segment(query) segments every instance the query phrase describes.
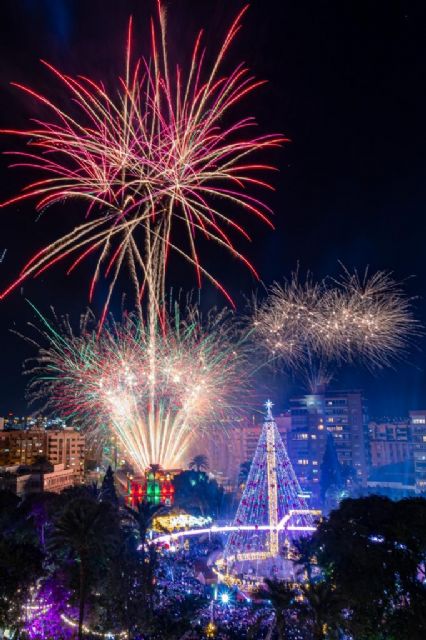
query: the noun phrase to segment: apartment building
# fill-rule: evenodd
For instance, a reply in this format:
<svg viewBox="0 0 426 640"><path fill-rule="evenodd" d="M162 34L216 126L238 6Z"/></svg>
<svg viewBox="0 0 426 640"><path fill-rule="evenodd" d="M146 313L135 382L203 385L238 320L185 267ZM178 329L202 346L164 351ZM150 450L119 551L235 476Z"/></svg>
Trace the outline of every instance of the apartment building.
<svg viewBox="0 0 426 640"><path fill-rule="evenodd" d="M302 488L318 495L321 477L321 467L328 433L332 434L340 463L353 469L360 484L366 485L370 460L368 441L368 426L366 406L361 391L325 391L321 393L300 396L290 400L291 428L287 438L287 445L290 458Z"/></svg>
<svg viewBox="0 0 426 640"><path fill-rule="evenodd" d="M0 467L8 467L17 465L26 466L33 465L39 458L44 458L54 465L63 464L65 469L71 469L82 481L84 472L85 444L85 436L73 428L66 428L58 430L42 429L35 427L23 430L19 429L0 430Z"/></svg>

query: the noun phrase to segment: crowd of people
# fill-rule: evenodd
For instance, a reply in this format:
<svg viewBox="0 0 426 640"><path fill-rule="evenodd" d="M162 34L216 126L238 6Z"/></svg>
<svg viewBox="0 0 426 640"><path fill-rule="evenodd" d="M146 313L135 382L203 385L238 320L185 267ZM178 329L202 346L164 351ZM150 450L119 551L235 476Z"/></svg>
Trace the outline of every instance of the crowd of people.
<svg viewBox="0 0 426 640"><path fill-rule="evenodd" d="M182 636L187 640L202 640L213 637L222 640L230 640L237 639L246 640L266 638L273 621L273 611L267 603L255 602L236 588L231 588L218 584L206 561L219 545L220 541L207 539L183 545L179 549L163 550L157 573L157 595L160 610L168 611L179 607L187 600L199 602L199 608L195 611L190 624L191 629Z"/></svg>
<svg viewBox="0 0 426 640"><path fill-rule="evenodd" d="M157 574L157 587L156 592L160 603L160 607L167 607L171 604L185 600L189 596L196 598L204 598L206 590L205 585L197 579L194 574L194 562L187 559L187 552L180 552L175 555L170 553L163 555Z"/></svg>
<svg viewBox="0 0 426 640"><path fill-rule="evenodd" d="M209 624L213 625L212 629L215 637L219 640L253 640L257 639L261 640L267 637L268 633L273 622L273 613L270 607L263 605L255 604L249 600L240 601L236 598L224 603L219 597L207 610L204 610L200 616L200 624L206 636L208 634Z"/></svg>

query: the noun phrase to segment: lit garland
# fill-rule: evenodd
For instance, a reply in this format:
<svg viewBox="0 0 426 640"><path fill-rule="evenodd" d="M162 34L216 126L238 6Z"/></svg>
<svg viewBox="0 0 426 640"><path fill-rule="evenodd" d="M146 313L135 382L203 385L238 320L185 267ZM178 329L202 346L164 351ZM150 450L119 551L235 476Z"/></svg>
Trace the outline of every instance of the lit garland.
<svg viewBox="0 0 426 640"><path fill-rule="evenodd" d="M63 612L65 608L70 612L75 614L75 610L68 602L70 596L70 592L51 578L44 580L40 580L36 585L31 587L28 601L24 604L19 615L20 624L26 635L31 640L38 640L45 637L53 638L59 636L70 639L74 634L69 634L64 631L62 621Z"/></svg>
<svg viewBox="0 0 426 640"><path fill-rule="evenodd" d="M185 529L193 529L199 527L205 527L212 523L212 517L195 516L187 513L183 513L177 514L171 513L155 517L153 524L153 530L162 531L166 530L170 532Z"/></svg>
<svg viewBox="0 0 426 640"><path fill-rule="evenodd" d="M309 509L301 495L300 486L273 417L271 409L272 405L269 400L266 404L267 414L255 453L245 488L233 523L237 530L231 532L225 547L223 562L231 565L235 562L262 560L272 557L277 557L279 553L279 536L293 530L299 532L315 530L314 512Z"/></svg>
<svg viewBox="0 0 426 640"><path fill-rule="evenodd" d="M91 629L85 625L83 625L83 629L84 633L92 635L96 637L105 638L109 640L114 640L121 639L126 640L128 637L128 632L124 631L118 633L106 632L101 632ZM68 626L74 628L78 628L79 624L75 621L69 618L64 614L62 614L61 617L64 623Z"/></svg>

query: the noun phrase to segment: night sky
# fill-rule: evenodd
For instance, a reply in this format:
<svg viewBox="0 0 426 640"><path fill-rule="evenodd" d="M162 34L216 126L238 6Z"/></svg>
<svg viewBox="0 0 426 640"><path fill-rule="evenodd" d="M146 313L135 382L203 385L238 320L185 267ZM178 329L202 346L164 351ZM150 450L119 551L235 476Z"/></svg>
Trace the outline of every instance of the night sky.
<svg viewBox="0 0 426 640"><path fill-rule="evenodd" d="M267 157L281 169L275 178L276 193L266 197L275 212L276 232L271 232L253 218L249 223L254 243L239 248L253 260L266 284L291 272L299 261L302 270L310 269L318 277L339 275L339 260L351 269L391 270L404 283L408 294L416 299L417 317L426 324L425 284L426 280L425 222L426 204L426 2L402 0L253 0L242 31L227 60L231 66L245 60L258 77L267 79L269 83L245 103L244 114L255 115L263 131L281 131L292 140L283 149ZM43 109L9 85L12 80L28 84L59 102L67 96L38 61L43 57L67 72L85 74L112 84L122 70L124 38L128 16L134 14L139 51L146 52L147 21L154 3L148 0L1 0L0 43L0 127L25 127L29 116L43 116ZM25 324L34 317L24 298L28 298L46 314L50 305L76 319L86 306L90 264L67 279L63 266L56 267L0 303L0 351L2 358L0 413L25 411L22 360L32 355L31 348L9 330L29 331ZM35 251L82 220L79 203L50 209L37 221L32 204L1 210L0 256L8 249L0 268L0 286L6 285ZM426 376L423 365L424 340L418 340L418 349L406 354L407 361L377 376L354 368L340 373L334 384L338 388L357 387L365 390L372 416L405 414L410 409L426 407ZM170 56L181 61L190 50L198 28L205 25L207 44L214 48L242 4L239 0L168 0ZM213 246L205 246L202 257L243 308L245 296L258 286L240 264ZM25 173L7 169L6 158L0 158L0 198L14 194L25 182ZM173 268L175 287L183 283L188 290L195 285L194 274L176 262ZM206 284L203 294L203 305L224 304L219 294ZM298 388L283 380L277 399L284 408L286 398ZM1 150L17 148L18 140L0 138ZM104 292L100 287L96 303L100 306ZM115 298L113 308L119 308L120 300Z"/></svg>

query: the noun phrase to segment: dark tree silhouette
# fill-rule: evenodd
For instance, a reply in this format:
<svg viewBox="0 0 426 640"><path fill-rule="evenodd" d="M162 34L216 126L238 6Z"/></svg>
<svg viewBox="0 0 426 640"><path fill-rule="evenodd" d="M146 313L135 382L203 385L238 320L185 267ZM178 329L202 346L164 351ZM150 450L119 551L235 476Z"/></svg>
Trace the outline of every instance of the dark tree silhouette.
<svg viewBox="0 0 426 640"><path fill-rule="evenodd" d="M164 505L158 505L145 501L141 501L136 508L126 506L126 510L136 525L138 530L142 554L146 551L147 535L150 528L152 528L155 517L168 511Z"/></svg>
<svg viewBox="0 0 426 640"><path fill-rule="evenodd" d="M175 496L175 504L180 507L186 510L201 514L202 516L209 515L217 516L221 506L224 492L215 480L210 479L206 473L201 471L199 472L188 470L181 473L174 478Z"/></svg>
<svg viewBox="0 0 426 640"><path fill-rule="evenodd" d="M144 596L144 584L146 569L144 565L144 557L139 550L139 538L131 528L121 528L119 541L113 557L110 561L104 577L100 584L101 602L103 609L103 627L109 629L113 628L127 630L128 637L132 638L143 631L146 623Z"/></svg>
<svg viewBox="0 0 426 640"><path fill-rule="evenodd" d="M320 469L321 469L321 496L323 503L325 500L327 492L332 487L338 490L343 487L342 466L339 461L335 444L334 439L331 433L327 434L326 446Z"/></svg>
<svg viewBox="0 0 426 640"><path fill-rule="evenodd" d="M252 462L251 460L246 460L248 461L245 461L240 464L238 480L239 485L244 485L247 481L251 466Z"/></svg>
<svg viewBox="0 0 426 640"><path fill-rule="evenodd" d="M416 616L420 634L426 638L424 573L426 557L426 499L412 498L394 502L387 498L378 496L369 496L364 498L343 500L338 508L322 521L312 537L312 542L319 565L324 575L335 587L337 596L343 600L349 613L345 619L348 634L360 640L375 638L406 640L417 637L407 632L413 619L413 610L418 607ZM398 623L400 635L392 635L392 630Z"/></svg>
<svg viewBox="0 0 426 640"><path fill-rule="evenodd" d="M289 613L294 609L296 593L292 585L284 581L265 579L266 589L261 589L256 593L256 597L270 601L274 609L275 615L275 624L279 640L290 640L291 636L291 630L295 624L290 621Z"/></svg>
<svg viewBox="0 0 426 640"><path fill-rule="evenodd" d="M344 604L343 600L338 594L334 586L327 581L321 581L317 582L311 581L302 584L300 590L303 600L299 606L298 619L309 627L311 634L313 640L322 640L340 637L340 632L342 611Z"/></svg>
<svg viewBox="0 0 426 640"><path fill-rule="evenodd" d="M19 629L22 624L22 612L30 596L30 592L36 581L43 573L42 565L43 556L39 548L33 545L19 542L0 536L0 627L9 627L16 630L19 638Z"/></svg>
<svg viewBox="0 0 426 640"><path fill-rule="evenodd" d="M78 636L79 640L83 639L83 629L86 600L87 596L90 565L93 557L100 563L102 556L108 553L116 543L118 535L116 513L111 504L107 502L103 503L87 498L82 497L70 501L56 521L49 542L49 549L61 551L68 548L79 564L79 613Z"/></svg>
<svg viewBox="0 0 426 640"><path fill-rule="evenodd" d="M298 575L302 572L306 574L307 581L311 583L313 575L313 567L315 564L315 545L310 537L302 537L294 541L294 545L296 553L296 557L294 560L295 566L296 564Z"/></svg>
<svg viewBox="0 0 426 640"><path fill-rule="evenodd" d="M108 468L103 479L100 492L100 497L101 501L108 501L114 505L118 505L118 499L115 486L114 473L110 465Z"/></svg>
<svg viewBox="0 0 426 640"><path fill-rule="evenodd" d="M208 459L206 455L202 454L198 454L193 457L189 464L189 469L192 469L198 472L203 471L207 471L209 467Z"/></svg>
<svg viewBox="0 0 426 640"><path fill-rule="evenodd" d="M153 583L153 566L155 559L150 553L147 543L147 539L148 531L152 528L155 517L168 511L163 505L156 505L146 501L142 501L135 509L131 507L126 507L127 512L131 517L137 528L139 536L139 551L142 561L142 607L144 607L151 613L152 600L151 595Z"/></svg>

